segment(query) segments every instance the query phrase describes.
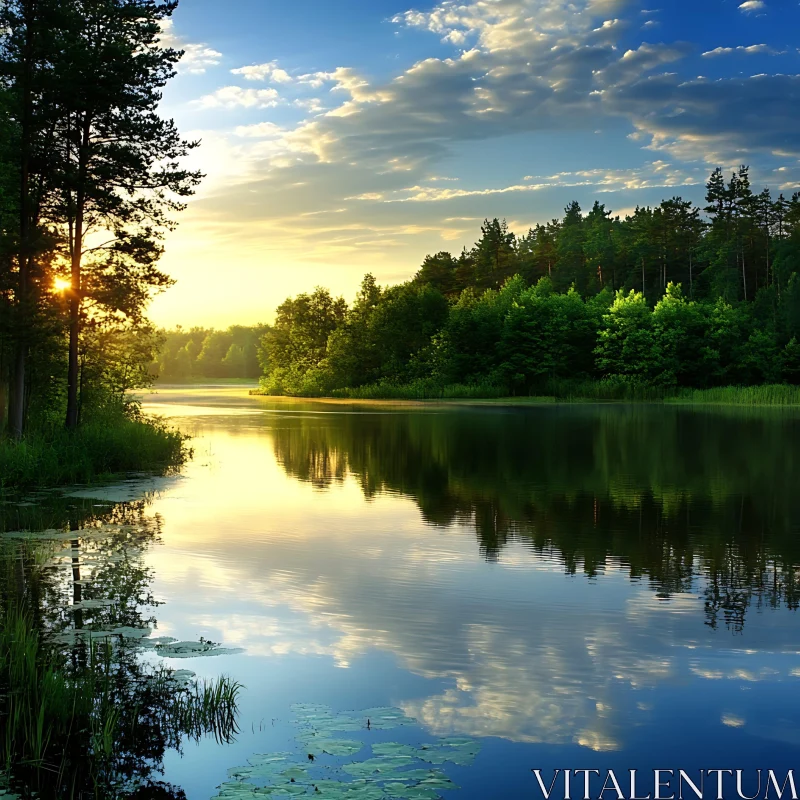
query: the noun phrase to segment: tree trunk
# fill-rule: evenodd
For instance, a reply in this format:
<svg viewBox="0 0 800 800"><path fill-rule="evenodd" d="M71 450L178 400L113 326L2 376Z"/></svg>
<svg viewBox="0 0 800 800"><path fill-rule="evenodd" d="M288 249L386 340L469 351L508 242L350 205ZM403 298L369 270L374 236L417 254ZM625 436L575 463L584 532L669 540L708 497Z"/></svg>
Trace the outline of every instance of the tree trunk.
<svg viewBox="0 0 800 800"><path fill-rule="evenodd" d="M15 294L15 328L16 348L12 376L9 383L9 411L8 428L13 437L18 439L23 435L25 419L25 394L28 346L28 336L27 325L29 316L31 227L30 164L33 130L32 110L33 96L32 92L35 25L37 6L35 2L24 5L26 24L23 72L21 130L20 174L19 247L17 255L18 265L18 279Z"/></svg>
<svg viewBox="0 0 800 800"><path fill-rule="evenodd" d="M71 263L71 282L69 304L69 316L70 324L67 399L66 426L68 430L77 428L79 421L79 353L81 290L81 266L83 249L85 192L84 187L89 140L91 126L90 117L86 113L82 127L82 137L79 155L78 184L76 195L75 210L74 239L72 244Z"/></svg>
<svg viewBox="0 0 800 800"><path fill-rule="evenodd" d="M747 283L744 253L744 250L742 253L742 272L743 284L744 300L747 301Z"/></svg>
<svg viewBox="0 0 800 800"><path fill-rule="evenodd" d="M9 384L9 397L8 428L13 437L18 439L23 435L25 416L25 392L27 357L27 350L25 342L21 341L17 343L17 349L12 373Z"/></svg>
<svg viewBox="0 0 800 800"><path fill-rule="evenodd" d="M68 383L66 425L67 429L75 429L78 424L78 392L79 370L78 347L80 328L80 300L74 288L71 293L69 304L69 312L70 322L68 376Z"/></svg>

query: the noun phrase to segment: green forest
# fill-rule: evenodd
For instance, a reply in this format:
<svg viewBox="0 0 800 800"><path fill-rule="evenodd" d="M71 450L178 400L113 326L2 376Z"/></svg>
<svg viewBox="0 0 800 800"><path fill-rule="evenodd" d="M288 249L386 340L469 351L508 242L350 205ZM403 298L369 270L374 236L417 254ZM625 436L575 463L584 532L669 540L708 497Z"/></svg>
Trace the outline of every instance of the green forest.
<svg viewBox="0 0 800 800"><path fill-rule="evenodd" d="M263 392L277 395L375 397L493 396L573 393L600 397L657 396L683 389L800 383L800 193L775 198L769 189L754 193L746 165L726 179L719 168L709 178L704 208L677 197L620 219L597 201L587 214L573 201L563 216L516 236L503 220L485 220L478 243L456 257L446 251L427 256L413 280L383 289L367 274L352 306L323 288L288 299L278 308L274 327L262 338Z"/></svg>
<svg viewBox="0 0 800 800"><path fill-rule="evenodd" d="M162 332L160 349L150 368L152 375L163 381L186 381L194 378L209 379L235 378L257 380L261 374L259 351L261 340L268 331L268 325L246 326L236 325L222 331L197 327L186 330L180 327Z"/></svg>
<svg viewBox="0 0 800 800"><path fill-rule="evenodd" d="M164 85L174 76L182 52L162 45L160 35L178 5L174 0L74 0L8 0L0 5L0 424L9 434L0 443L0 472L4 486L89 480L104 474L179 463L183 456L183 437L142 418L126 392L149 385L161 338L145 314L150 299L173 283L159 267L165 238L202 176L181 166L181 160L199 143L183 139L174 122L159 115Z"/></svg>

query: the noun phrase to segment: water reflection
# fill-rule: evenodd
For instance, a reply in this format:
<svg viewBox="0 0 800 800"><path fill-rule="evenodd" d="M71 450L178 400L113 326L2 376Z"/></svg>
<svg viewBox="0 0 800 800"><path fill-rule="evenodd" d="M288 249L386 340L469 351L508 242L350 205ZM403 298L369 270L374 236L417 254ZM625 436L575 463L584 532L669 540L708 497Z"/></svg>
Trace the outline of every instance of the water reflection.
<svg viewBox="0 0 800 800"><path fill-rule="evenodd" d="M776 768L795 762L800 748L795 731L800 704L796 626L799 504L795 455L799 419L795 415L708 413L659 408L545 408L514 412L487 410L394 411L239 399L236 414L224 415L224 401L214 400L215 414L191 413L192 393L184 392L176 421L195 434L196 459L180 484L153 502L163 521L163 546L147 552L157 594L169 600L158 612L163 631L187 630L247 651L223 666L247 686L238 756L224 757L208 745L166 761L166 778L184 786L190 799L206 800L231 767L253 754L283 750L292 733L282 726L293 702L325 703L338 710L396 704L433 734L489 737L461 797L532 797L530 766L622 768L727 764Z"/></svg>
<svg viewBox="0 0 800 800"><path fill-rule="evenodd" d="M785 445L800 435L800 417L769 414L701 413L669 409L597 407L590 409L539 409L535 412L408 414L362 416L336 415L321 420L300 416L287 421L275 433L275 455L288 473L321 489L356 475L367 500L387 491L413 497L426 521L439 527L472 526L485 559L496 562L511 542L520 543L540 556L559 560L568 574L581 571L592 578L612 564L627 569L632 580L645 578L659 598L695 590L702 575L707 624L742 631L750 606L798 608L800 496L796 490L797 465L794 449Z"/></svg>
<svg viewBox="0 0 800 800"><path fill-rule="evenodd" d="M30 791L40 798L185 798L183 790L161 779L165 752L171 749L180 751L186 741L211 734L224 743L236 732L235 701L200 708L208 692L189 678L141 656L154 643L148 636L157 624L153 611L158 604L151 592L152 571L144 562L144 553L160 541L161 519L148 514L145 500L114 505L52 495L45 501L10 499L0 516L0 524L22 523L22 530L0 532L0 726L4 769L10 768L12 786L26 797Z"/></svg>

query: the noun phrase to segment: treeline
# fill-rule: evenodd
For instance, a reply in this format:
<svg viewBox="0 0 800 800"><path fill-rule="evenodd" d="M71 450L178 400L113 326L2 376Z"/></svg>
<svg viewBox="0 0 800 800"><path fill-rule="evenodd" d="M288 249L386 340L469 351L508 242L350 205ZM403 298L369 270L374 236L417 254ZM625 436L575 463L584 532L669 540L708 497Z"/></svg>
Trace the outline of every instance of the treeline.
<svg viewBox="0 0 800 800"><path fill-rule="evenodd" d="M179 326L175 329L162 332L162 343L158 358L154 362L151 368L152 373L163 380L185 380L193 378L248 378L257 379L261 374L259 347L262 338L270 328L264 325L249 326L232 326L224 331L201 328L183 329Z"/></svg>
<svg viewBox="0 0 800 800"><path fill-rule="evenodd" d="M703 210L677 197L620 220L598 203L585 215L576 202L566 207L564 219L540 225L519 238L497 219L483 223L479 242L456 258L446 252L427 257L413 281L383 289L367 274L352 307L322 288L287 300L277 310L276 323L263 339L264 391L274 394L321 395L354 393L381 395L389 387L410 386L421 394L451 385L481 386L494 393L534 393L562 380L602 381L630 386L697 387L800 382L800 193L774 199L769 190L753 194L745 166L726 183L717 169L707 184L707 205Z"/></svg>
<svg viewBox="0 0 800 800"><path fill-rule="evenodd" d="M172 281L158 268L163 236L202 176L181 168L180 160L195 144L182 139L172 120L160 118L157 106L182 52L160 45L162 27L178 5L174 0L7 0L0 5L0 425L7 426L14 438L58 425L73 429L109 407L123 408L125 391L150 381L149 367L159 349L159 337L145 316L150 296L168 287Z"/></svg>

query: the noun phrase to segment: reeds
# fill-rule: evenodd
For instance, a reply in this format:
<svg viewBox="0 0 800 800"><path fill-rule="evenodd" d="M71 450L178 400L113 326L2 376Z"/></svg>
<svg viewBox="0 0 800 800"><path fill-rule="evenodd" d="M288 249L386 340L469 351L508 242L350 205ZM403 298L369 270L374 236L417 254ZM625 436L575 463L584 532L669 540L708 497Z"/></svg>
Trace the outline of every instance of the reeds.
<svg viewBox="0 0 800 800"><path fill-rule="evenodd" d="M443 384L430 379L422 379L406 384L394 384L385 382L354 388L334 390L331 394L335 397L350 399L387 399L412 400L501 398L508 395L506 388L496 384L487 382L476 384Z"/></svg>
<svg viewBox="0 0 800 800"><path fill-rule="evenodd" d="M158 729L157 740L176 747L183 738L197 739L210 734L221 742L230 742L237 731L238 697L242 686L228 677L183 685L174 681L171 670L162 669L155 673L129 672L120 667L120 653L110 639L96 640L85 646L84 655L68 661L61 652L42 639L30 614L13 605L0 616L0 768L28 789L56 788L52 796L59 796L57 786L91 786L96 797L115 796L106 791L115 784L115 760L131 756L119 751L153 735L154 724ZM145 727L138 733L140 721Z"/></svg>
<svg viewBox="0 0 800 800"><path fill-rule="evenodd" d="M198 682L175 694L170 713L175 730L191 738L198 739L203 735L210 734L220 743L229 743L238 731L236 720L238 697L242 686L225 675L216 680Z"/></svg>
<svg viewBox="0 0 800 800"><path fill-rule="evenodd" d="M461 384L442 385L430 380L421 380L401 385L381 383L350 389L334 390L333 397L351 399L416 400L480 399L513 399L519 402L554 402L571 403L594 402L672 403L677 404L758 406L800 406L800 387L789 385L734 386L701 389L669 387L608 378L600 380L580 380L558 379L548 380L526 392L511 393L505 386L493 383Z"/></svg>
<svg viewBox="0 0 800 800"><path fill-rule="evenodd" d="M744 386L740 387L734 386L705 389L685 389L677 393L674 397L668 398L667 402L674 403L748 406L752 407L763 406L777 407L784 406L800 406L800 387L791 385L779 385Z"/></svg>

